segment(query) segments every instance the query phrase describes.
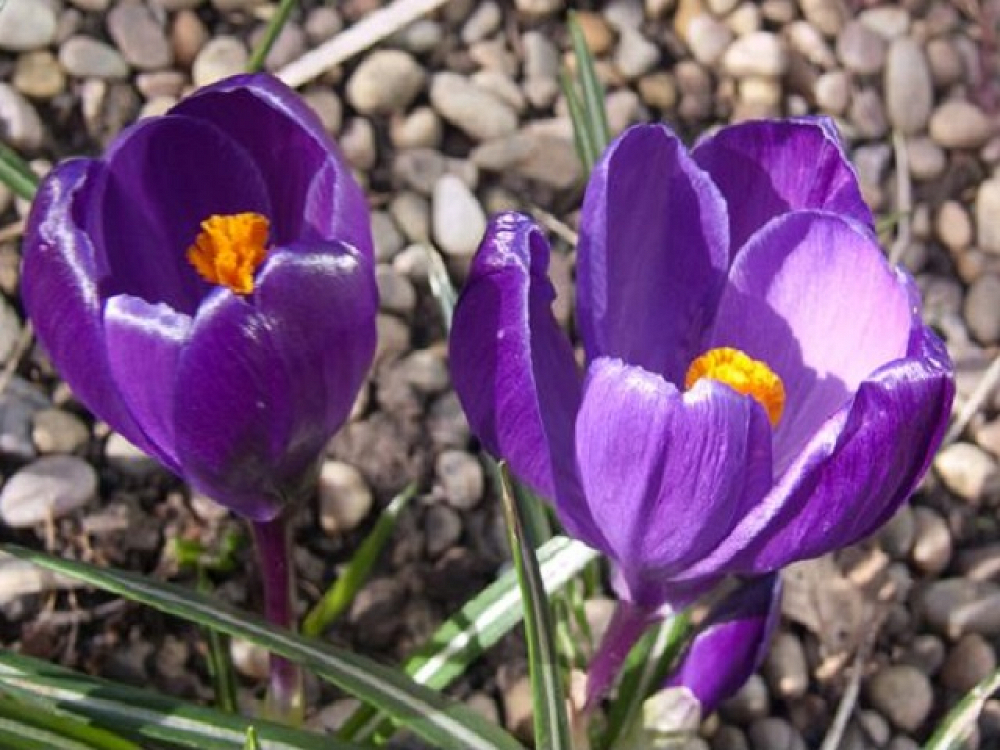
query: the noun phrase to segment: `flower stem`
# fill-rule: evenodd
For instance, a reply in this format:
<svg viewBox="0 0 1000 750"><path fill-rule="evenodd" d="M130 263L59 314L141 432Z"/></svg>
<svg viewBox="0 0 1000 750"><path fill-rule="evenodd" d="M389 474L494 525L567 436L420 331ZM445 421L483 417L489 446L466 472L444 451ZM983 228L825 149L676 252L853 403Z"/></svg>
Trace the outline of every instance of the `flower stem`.
<svg viewBox="0 0 1000 750"><path fill-rule="evenodd" d="M287 529L283 517L279 516L273 520L264 522L251 522L259 561L264 593L266 619L272 624L292 631L295 626L293 569L289 555ZM300 724L304 713L304 701L302 675L297 665L272 653L270 657L270 679L266 707L267 717L293 725Z"/></svg>

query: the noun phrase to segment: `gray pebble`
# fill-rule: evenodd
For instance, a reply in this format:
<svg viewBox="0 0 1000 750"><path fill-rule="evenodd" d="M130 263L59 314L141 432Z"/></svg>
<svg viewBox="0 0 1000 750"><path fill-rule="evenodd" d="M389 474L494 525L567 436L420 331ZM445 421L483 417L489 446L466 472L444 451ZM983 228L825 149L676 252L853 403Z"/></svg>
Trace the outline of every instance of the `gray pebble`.
<svg viewBox="0 0 1000 750"><path fill-rule="evenodd" d="M367 516L371 510L373 503L372 493L360 471L350 464L333 460L326 460L321 466L318 489L320 525L327 534L332 535L344 534L356 528Z"/></svg>
<svg viewBox="0 0 1000 750"><path fill-rule="evenodd" d="M161 470L159 465L156 461L118 433L112 433L106 441L104 449L104 456L109 465L119 473L137 479L145 479Z"/></svg>
<svg viewBox="0 0 1000 750"><path fill-rule="evenodd" d="M517 114L510 106L461 75L449 72L442 72L435 75L432 81L430 92L431 102L437 112L444 118L476 140L482 141L500 137L516 130L518 122Z"/></svg>
<svg viewBox="0 0 1000 750"><path fill-rule="evenodd" d="M202 87L245 70L249 59L249 54L243 42L234 36L216 36L206 43L197 55L192 65L192 77L196 87Z"/></svg>
<svg viewBox="0 0 1000 750"><path fill-rule="evenodd" d="M755 720L750 727L748 733L751 745L754 750L806 750L806 745L803 739L791 724L783 718L775 717L768 717Z"/></svg>
<svg viewBox="0 0 1000 750"><path fill-rule="evenodd" d="M5 141L14 148L32 151L40 147L44 138L44 129L40 118L33 105L24 98L18 91L8 84L0 82L0 121Z"/></svg>
<svg viewBox="0 0 1000 750"><path fill-rule="evenodd" d="M914 510L915 533L911 556L914 566L926 575L938 575L949 565L952 553L952 544L950 532L946 521L937 513L931 509L917 506Z"/></svg>
<svg viewBox="0 0 1000 750"><path fill-rule="evenodd" d="M416 291L408 278L388 265L380 264L376 266L376 279L381 310L399 315L405 318L412 314L417 302Z"/></svg>
<svg viewBox="0 0 1000 750"><path fill-rule="evenodd" d="M962 695L967 692L996 669L997 661L995 652L990 643L979 634L967 634L957 642L945 661L940 674L941 685Z"/></svg>
<svg viewBox="0 0 1000 750"><path fill-rule="evenodd" d="M35 413L32 422L32 438L40 454L59 453L78 453L86 447L90 438L90 431L80 418L75 415L60 409L48 408Z"/></svg>
<svg viewBox="0 0 1000 750"><path fill-rule="evenodd" d="M460 510L470 510L478 505L485 489L485 481L482 467L477 459L464 451L452 450L445 450L437 458L435 465L435 475L449 504Z"/></svg>
<svg viewBox="0 0 1000 750"><path fill-rule="evenodd" d="M55 38L57 29L56 5L35 0L6 0L0 12L0 50L15 52L33 50L45 47L51 44Z"/></svg>
<svg viewBox="0 0 1000 750"><path fill-rule="evenodd" d="M975 209L977 242L978 246L987 251L996 254L1000 254L1000 178L993 178L983 181L979 186L976 194Z"/></svg>
<svg viewBox="0 0 1000 750"><path fill-rule="evenodd" d="M442 136L442 126L440 118L432 108L425 106L418 106L406 115L394 117L390 125L390 137L393 144L397 149L437 148L440 144Z"/></svg>
<svg viewBox="0 0 1000 750"><path fill-rule="evenodd" d="M443 505L433 505L428 510L424 519L424 530L427 555L432 558L436 558L456 544L462 536L462 522L460 516L450 507Z"/></svg>
<svg viewBox="0 0 1000 750"><path fill-rule="evenodd" d="M422 67L409 53L399 50L386 49L373 51L362 60L347 83L347 98L351 105L362 114L388 113L406 109L425 86L426 75Z"/></svg>
<svg viewBox="0 0 1000 750"><path fill-rule="evenodd" d="M879 35L860 22L855 20L847 23L837 38L836 53L841 62L848 71L860 75L872 75L881 71L886 59L887 45L884 39Z"/></svg>
<svg viewBox="0 0 1000 750"><path fill-rule="evenodd" d="M352 603L349 619L355 627L358 640L364 645L374 648L384 648L390 644L402 626L403 620L399 615L406 593L402 583L393 578L382 577L370 580L357 593Z"/></svg>
<svg viewBox="0 0 1000 750"><path fill-rule="evenodd" d="M976 581L965 579L952 578L933 581L918 597L918 608L934 630L950 638L956 639L967 633L978 633L992 638L1000 634L1000 586L990 581Z"/></svg>
<svg viewBox="0 0 1000 750"><path fill-rule="evenodd" d="M909 167L911 176L919 181L938 179L945 170L947 158L943 149L928 137L910 139L908 147Z"/></svg>
<svg viewBox="0 0 1000 750"><path fill-rule="evenodd" d="M264 68L268 71L276 71L300 57L306 49L307 41L306 34L302 27L293 21L289 21L285 23L264 60ZM251 42L254 49L260 44L267 30L267 26L261 25L251 37Z"/></svg>
<svg viewBox="0 0 1000 750"><path fill-rule="evenodd" d="M381 263L390 261L403 247L403 239L391 217L383 211L372 211L371 216L371 222L376 262Z"/></svg>
<svg viewBox="0 0 1000 750"><path fill-rule="evenodd" d="M971 501L978 502L984 494L995 492L1000 486L1000 473L998 473L996 461L987 453L973 444L962 442L956 442L944 448L934 459L934 468L946 486L958 496Z"/></svg>
<svg viewBox="0 0 1000 750"><path fill-rule="evenodd" d="M516 7L519 12L530 18L538 18L554 14L560 11L564 6L564 0L515 0Z"/></svg>
<svg viewBox="0 0 1000 750"><path fill-rule="evenodd" d="M878 538L883 550L895 560L904 560L908 557L913 544L915 533L915 522L912 506L905 503L882 528L878 533Z"/></svg>
<svg viewBox="0 0 1000 750"><path fill-rule="evenodd" d="M1000 276L992 273L982 275L970 285L964 304L964 316L971 332L979 342L985 345L992 345L1000 341Z"/></svg>
<svg viewBox="0 0 1000 750"><path fill-rule="evenodd" d="M86 505L94 498L97 492L97 475L89 463L77 457L65 455L54 455L40 458L15 473L0 490L0 516L7 525L16 528L31 527L50 518L58 518Z"/></svg>
<svg viewBox="0 0 1000 750"><path fill-rule="evenodd" d="M733 40L733 32L726 24L710 15L706 14L701 14L692 19L688 25L686 41L694 59L703 65L714 66L720 59Z"/></svg>
<svg viewBox="0 0 1000 750"><path fill-rule="evenodd" d="M426 198L410 191L401 191L396 193L389 205L389 213L405 237L410 242L427 242L430 238L430 205Z"/></svg>
<svg viewBox="0 0 1000 750"><path fill-rule="evenodd" d="M51 99L63 92L66 86L66 77L55 56L47 50L24 53L18 56L11 82L18 91L26 96L34 99L47 100Z"/></svg>
<svg viewBox="0 0 1000 750"><path fill-rule="evenodd" d="M444 38L444 32L440 23L429 19L420 19L409 25L393 38L399 46L412 53L418 55L430 52L440 46Z"/></svg>
<svg viewBox="0 0 1000 750"><path fill-rule="evenodd" d="M120 80L126 78L129 73L129 66L121 54L112 46L88 36L76 35L67 40L59 49L59 62L70 75L78 77Z"/></svg>
<svg viewBox="0 0 1000 750"><path fill-rule="evenodd" d="M460 33L462 41L467 45L478 42L492 34L498 29L502 21L502 14L499 6L491 0L487 0L476 4L475 8L464 24Z"/></svg>
<svg viewBox="0 0 1000 750"><path fill-rule="evenodd" d="M345 157L350 165L361 172L366 172L373 167L377 158L377 148L374 128L370 120L364 117L354 117L346 122L338 142Z"/></svg>
<svg viewBox="0 0 1000 750"><path fill-rule="evenodd" d="M929 123L929 132L932 139L939 145L946 148L977 148L985 144L995 131L993 122L978 106L966 101L947 101L936 107L931 116Z"/></svg>
<svg viewBox="0 0 1000 750"><path fill-rule="evenodd" d="M410 349L410 329L405 323L394 316L382 313L378 313L376 320L378 340L374 361L379 363L396 359Z"/></svg>
<svg viewBox="0 0 1000 750"><path fill-rule="evenodd" d="M773 693L783 699L798 698L805 694L809 686L809 673L805 653L799 639L789 632L779 632L773 639L763 668L763 672Z"/></svg>
<svg viewBox="0 0 1000 750"><path fill-rule="evenodd" d="M764 31L758 31L736 39L729 47L722 58L723 66L726 72L734 77L757 76L782 76L788 69L788 56L783 42L777 35Z"/></svg>
<svg viewBox="0 0 1000 750"><path fill-rule="evenodd" d="M173 52L161 25L144 4L118 4L108 13L106 21L109 33L127 62L136 68L142 70L154 70L169 67L173 61Z"/></svg>
<svg viewBox="0 0 1000 750"><path fill-rule="evenodd" d="M641 76L653 69L660 60L660 52L658 46L647 39L640 31L624 26L621 31L614 59L615 66L620 74L627 80L632 80Z"/></svg>
<svg viewBox="0 0 1000 750"><path fill-rule="evenodd" d="M486 229L486 216L475 196L463 181L455 176L446 173L435 182L432 204L432 223L434 238L445 254L458 256L470 256L475 252Z"/></svg>
<svg viewBox="0 0 1000 750"><path fill-rule="evenodd" d="M303 92L303 99L318 116L326 132L333 134L339 133L342 124L343 108L340 100L333 91L325 88L316 88Z"/></svg>
<svg viewBox="0 0 1000 750"><path fill-rule="evenodd" d="M907 732L916 732L927 718L933 705L933 689L927 676L913 667L906 665L889 665L879 670L866 684L866 693L873 707L881 713L896 727Z"/></svg>
<svg viewBox="0 0 1000 750"><path fill-rule="evenodd" d="M449 373L443 354L435 349L422 349L411 353L400 364L405 381L415 388L418 392L428 395L434 395L442 392L447 388L450 381ZM442 460L439 455L438 461Z"/></svg>
<svg viewBox="0 0 1000 750"><path fill-rule="evenodd" d="M470 158L475 165L485 170L504 173L510 171L532 180L560 189L566 189L577 183L582 177L582 168L573 143L567 139L545 133L523 130L510 135L481 144L472 151Z"/></svg>
<svg viewBox="0 0 1000 750"><path fill-rule="evenodd" d="M759 675L753 674L735 695L723 702L720 708L721 713L726 719L738 724L748 724L757 719L767 716L770 710L770 702L768 689L764 679Z"/></svg>
<svg viewBox="0 0 1000 750"><path fill-rule="evenodd" d="M886 40L893 41L902 37L906 34L910 26L910 16L905 8L896 6L884 6L867 8L859 14L858 18L860 22Z"/></svg>
<svg viewBox="0 0 1000 750"><path fill-rule="evenodd" d="M885 73L885 91L886 107L890 121L896 129L906 135L916 134L926 127L933 105L933 84L928 64L921 45L909 37L899 37L890 46Z"/></svg>
<svg viewBox="0 0 1000 750"><path fill-rule="evenodd" d="M0 552L0 607L5 606L23 596L44 593L55 590L78 588L86 584L80 581L55 574L27 561L17 559Z"/></svg>

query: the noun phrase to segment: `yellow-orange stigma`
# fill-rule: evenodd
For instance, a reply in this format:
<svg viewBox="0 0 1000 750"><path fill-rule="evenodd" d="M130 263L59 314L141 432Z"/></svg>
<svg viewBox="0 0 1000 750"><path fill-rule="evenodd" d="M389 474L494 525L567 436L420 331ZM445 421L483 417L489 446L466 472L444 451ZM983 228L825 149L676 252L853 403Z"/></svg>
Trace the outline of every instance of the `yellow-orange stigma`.
<svg viewBox="0 0 1000 750"><path fill-rule="evenodd" d="M243 295L250 294L254 288L254 274L266 257L269 226L269 220L261 214L248 212L230 215L213 215L201 223L201 231L187 251L187 259L201 276L210 283L225 286L235 293Z"/></svg>
<svg viewBox="0 0 1000 750"><path fill-rule="evenodd" d="M762 405L767 413L772 426L776 426L781 418L785 402L785 391L782 379L763 362L753 359L738 349L725 347L710 350L695 359L690 366L685 377L685 388L690 389L701 379L706 378L727 384L737 392L750 396Z"/></svg>

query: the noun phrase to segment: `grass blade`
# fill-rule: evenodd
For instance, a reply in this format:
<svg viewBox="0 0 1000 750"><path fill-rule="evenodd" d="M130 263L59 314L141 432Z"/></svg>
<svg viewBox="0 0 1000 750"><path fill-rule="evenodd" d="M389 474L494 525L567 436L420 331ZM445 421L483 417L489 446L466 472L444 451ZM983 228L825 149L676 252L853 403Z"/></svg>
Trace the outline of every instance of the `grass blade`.
<svg viewBox="0 0 1000 750"><path fill-rule="evenodd" d="M428 280L431 292L438 304L441 311L445 326L445 330L450 332L454 309L458 298L458 294L451 281L446 267L440 253L432 246L426 244L425 249L428 259Z"/></svg>
<svg viewBox="0 0 1000 750"><path fill-rule="evenodd" d="M550 608L534 551L527 537L512 481L505 464L501 463L498 468L501 485L501 496L507 525L508 537L524 607L524 623L527 645L534 706L534 738L537 750L573 750L567 716L566 699L559 668L552 627Z"/></svg>
<svg viewBox="0 0 1000 750"><path fill-rule="evenodd" d="M248 727L244 746L244 750L262 750L261 746L256 733L255 728L252 726Z"/></svg>
<svg viewBox="0 0 1000 750"><path fill-rule="evenodd" d="M274 44L288 20L291 11L295 4L295 0L281 0L281 3L268 24L263 37L251 56L247 66L247 72L254 73L263 70L266 59Z"/></svg>
<svg viewBox="0 0 1000 750"><path fill-rule="evenodd" d="M597 76L593 58L575 13L570 12L568 23L582 95L582 106L585 119L589 124L586 132L591 140L591 148L601 155L610 142L611 138L606 109L603 86Z"/></svg>
<svg viewBox="0 0 1000 750"><path fill-rule="evenodd" d="M923 750L959 750L975 729L980 714L986 701L1000 689L1000 670L996 670L973 688L945 717L925 746Z"/></svg>
<svg viewBox="0 0 1000 750"><path fill-rule="evenodd" d="M496 643L522 620L523 611L514 571L509 570L465 605L438 629L428 644L406 661L405 670L416 682L437 689L444 689L477 658ZM558 535L538 550L537 557L546 590L550 594L564 586L598 557L598 553L577 541ZM354 741L363 741L386 727L383 716L369 706L362 706L346 722L339 736Z"/></svg>
<svg viewBox="0 0 1000 750"><path fill-rule="evenodd" d="M356 654L308 639L303 636L272 627L261 618L228 606L180 586L154 581L132 573L101 568L12 545L2 545L4 550L19 558L159 610L251 642L311 670L318 676L365 702L373 704L440 750L523 750L522 746L510 735L471 710L417 684L398 671Z"/></svg>
<svg viewBox="0 0 1000 750"><path fill-rule="evenodd" d="M596 746L605 750L614 747L619 738L627 735L629 729L640 716L646 698L661 686L688 635L690 623L687 613L682 612L646 632L630 653L623 670L616 699L611 708L606 729L601 742Z"/></svg>
<svg viewBox="0 0 1000 750"><path fill-rule="evenodd" d="M23 703L7 698L0 698L0 734L7 736L19 736L25 747L32 747L36 741L51 743L39 745L54 750L82 748L89 750L143 750L139 745L102 729L93 727L59 712L43 710L29 703Z"/></svg>
<svg viewBox="0 0 1000 750"><path fill-rule="evenodd" d="M195 705L145 690L83 675L47 662L7 652L0 652L0 691L46 711L57 711L86 720L94 726L135 737L145 745L154 743L195 750L242 750L251 720L242 717ZM361 750L358 746L264 721L254 721L253 725L263 750Z"/></svg>
<svg viewBox="0 0 1000 750"><path fill-rule="evenodd" d="M573 128L574 143L579 157L587 175L588 175L601 154L593 148L597 140L590 132L590 123L585 112L576 84L566 70L562 70L559 75L561 86L565 96Z"/></svg>
<svg viewBox="0 0 1000 750"><path fill-rule="evenodd" d="M33 199L39 183L39 179L19 155L4 144L0 144L0 181L7 185L17 196L27 200Z"/></svg>
<svg viewBox="0 0 1000 750"><path fill-rule="evenodd" d="M392 500L382 513L371 531L362 543L341 575L312 610L308 614L302 625L303 634L307 636L318 636L324 632L352 601L381 553L395 528L398 517L416 493L417 486L412 482L406 489Z"/></svg>

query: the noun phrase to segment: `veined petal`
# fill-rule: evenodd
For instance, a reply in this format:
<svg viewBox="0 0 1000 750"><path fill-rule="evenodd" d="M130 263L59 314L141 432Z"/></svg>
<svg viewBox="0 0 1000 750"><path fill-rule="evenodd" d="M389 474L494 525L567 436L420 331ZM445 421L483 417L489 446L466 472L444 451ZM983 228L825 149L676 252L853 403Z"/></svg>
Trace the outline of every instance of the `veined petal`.
<svg viewBox="0 0 1000 750"><path fill-rule="evenodd" d="M723 285L729 250L727 209L719 190L689 156L681 142L662 124L631 127L610 146L591 176L584 201L577 254L577 317L588 358L615 357L660 375L676 385L682 385L686 369L710 321Z"/></svg>
<svg viewBox="0 0 1000 750"><path fill-rule="evenodd" d="M724 128L700 141L692 153L694 160L709 174L722 193L729 207L731 253L735 256L754 233L772 219L788 212L803 209L824 209L854 219L873 231L873 218L860 192L857 176L840 143L835 126L827 117L789 120L749 121Z"/></svg>
<svg viewBox="0 0 1000 750"><path fill-rule="evenodd" d="M93 212L87 217L88 229L106 258L110 272L101 289L106 297L123 294L139 297L151 303L163 302L192 317L209 288L186 259L186 252L200 231L201 222L213 215L253 212L271 216L267 187L249 154L220 127L193 119L170 115L143 120L122 135L104 157L107 166Z"/></svg>
<svg viewBox="0 0 1000 750"><path fill-rule="evenodd" d="M724 599L713 611L694 638L679 664L666 683L667 687L685 687L693 693L702 707L702 716L707 716L724 700L734 694L759 667L766 655L771 638L780 620L781 578L776 572L747 583Z"/></svg>
<svg viewBox="0 0 1000 750"><path fill-rule="evenodd" d="M325 131L317 116L294 92L275 77L264 74L249 74L231 77L202 89L178 104L171 112L219 125L247 151L261 172L268 189L273 210L273 241L281 245L293 242L337 239L356 247L370 262L373 256L367 201L335 145Z"/></svg>
<svg viewBox="0 0 1000 750"><path fill-rule="evenodd" d="M166 460L147 437L121 396L109 369L104 342L101 283L107 271L106 263L82 225L83 218L94 211L93 195L103 164L94 160L78 159L62 162L41 183L28 219L23 245L22 298L38 337L76 396L96 415L142 450Z"/></svg>
<svg viewBox="0 0 1000 750"><path fill-rule="evenodd" d="M547 276L550 248L542 232L526 215L505 212L492 218L455 310L450 341L450 361L453 383L473 432L492 454L507 461L515 475L543 496L556 503L566 527L592 537L596 533L580 497L574 464L573 424L580 397L580 379L568 339L559 328L550 308L556 292Z"/></svg>
<svg viewBox="0 0 1000 750"><path fill-rule="evenodd" d="M775 570L791 562L815 557L861 540L886 522L917 486L945 432L954 394L952 366L942 344L931 331L918 322L906 358L887 364L862 383L854 399L824 424L760 505L752 510L715 551L684 574L693 578L722 572L761 573Z"/></svg>
<svg viewBox="0 0 1000 750"><path fill-rule="evenodd" d="M845 404L869 374L886 363L905 356L912 320L908 294L874 240L854 222L826 212L800 211L777 218L753 236L734 262L706 349L724 346L734 347L765 363L783 380L786 396L784 414L775 432L774 451L776 474L783 472L823 423Z"/></svg>
<svg viewBox="0 0 1000 750"><path fill-rule="evenodd" d="M600 548L617 563L632 602L654 609L663 603L665 580L701 558L718 544L767 491L771 479L769 422L759 403L715 381L700 380L690 392L682 393L658 375L604 357L591 364L576 425L577 459L585 497L597 527L602 530L606 543Z"/></svg>
<svg viewBox="0 0 1000 750"><path fill-rule="evenodd" d="M374 351L376 295L372 273L366 262L340 243L320 247L275 250L259 273L255 294L246 299L219 288L208 297L195 320L189 342L180 359L175 409L178 456L191 483L220 503L253 520L271 519L313 466L327 440L346 417Z"/></svg>
<svg viewBox="0 0 1000 750"><path fill-rule="evenodd" d="M191 318L175 311L164 303L152 304L136 297L118 296L107 301L104 313L104 330L108 364L118 390L133 416L157 450L155 455L176 473L180 471L176 455L174 429L174 402L178 360L191 328Z"/></svg>

